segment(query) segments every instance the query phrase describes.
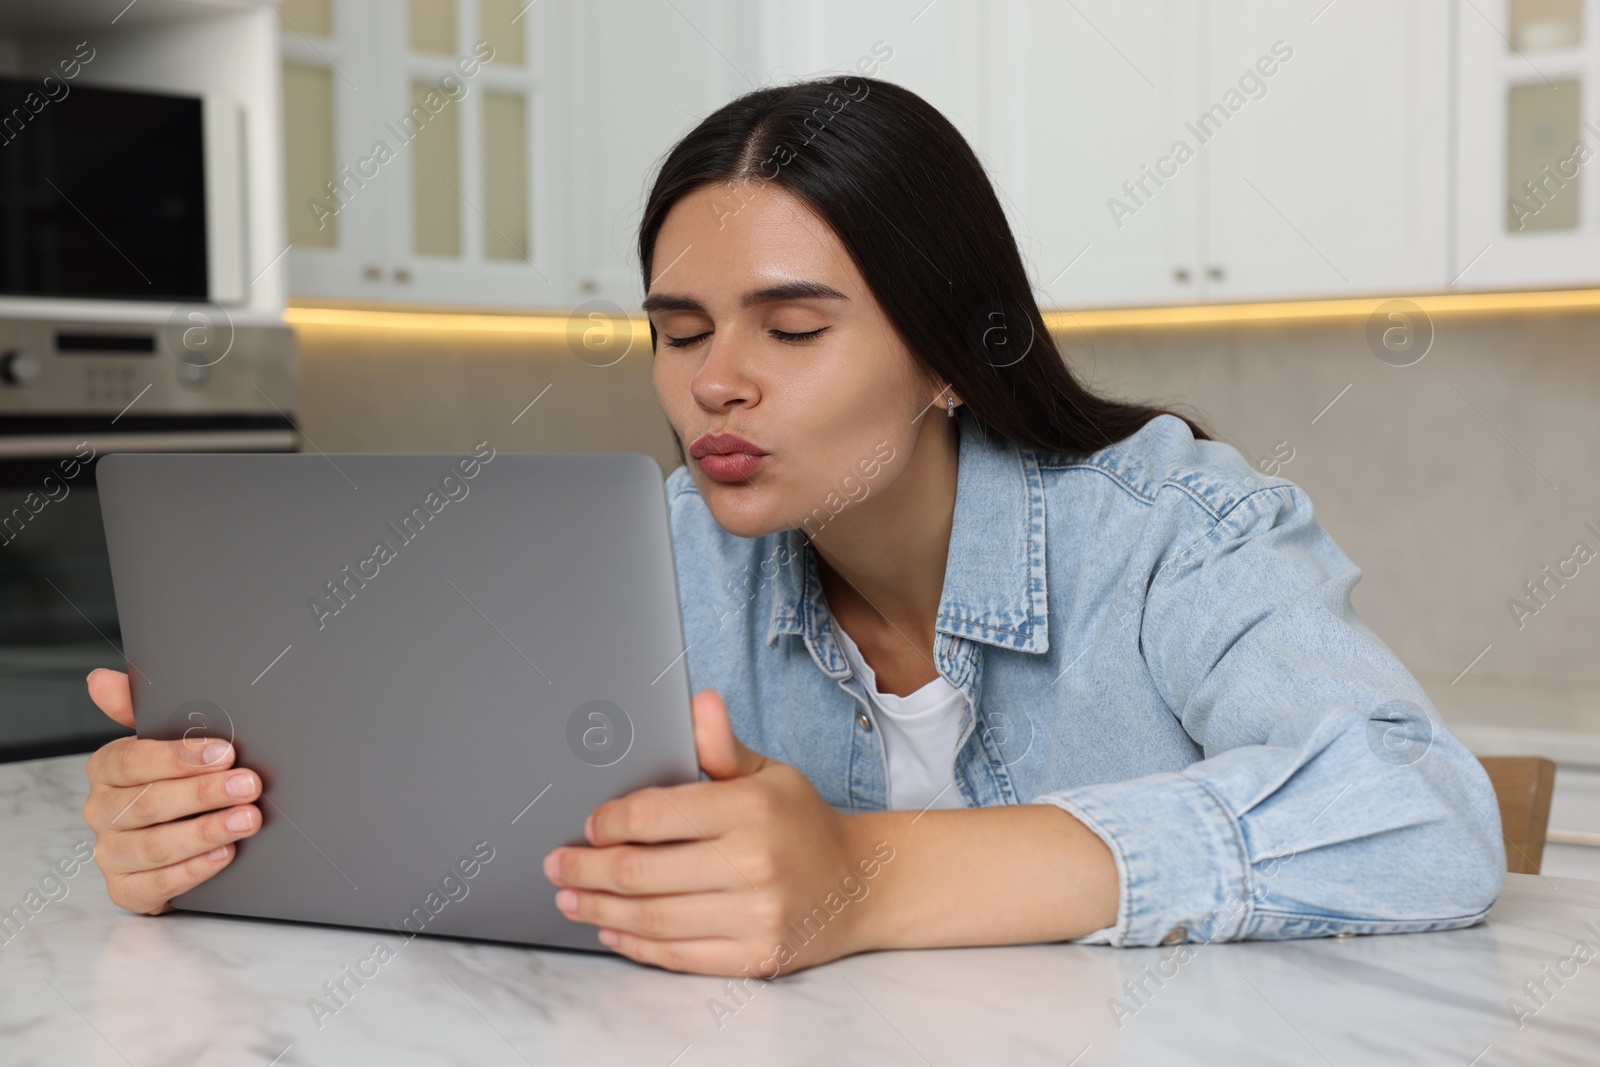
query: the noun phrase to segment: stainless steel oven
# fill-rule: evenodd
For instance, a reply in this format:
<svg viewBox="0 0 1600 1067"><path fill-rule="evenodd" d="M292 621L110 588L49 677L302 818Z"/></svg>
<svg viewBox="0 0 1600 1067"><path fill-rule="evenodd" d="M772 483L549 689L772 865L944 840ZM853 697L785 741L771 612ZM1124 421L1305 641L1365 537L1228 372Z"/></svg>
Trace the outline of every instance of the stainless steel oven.
<svg viewBox="0 0 1600 1067"><path fill-rule="evenodd" d="M87 750L127 732L102 715L86 697L85 675L96 666L124 667L95 481L98 458L116 451L295 451L299 440L294 419L297 385L293 334L280 323L235 324L215 305L154 305L101 315L72 310L59 316L10 314L0 307L0 762ZM173 536L204 538L207 531L174 529Z"/></svg>

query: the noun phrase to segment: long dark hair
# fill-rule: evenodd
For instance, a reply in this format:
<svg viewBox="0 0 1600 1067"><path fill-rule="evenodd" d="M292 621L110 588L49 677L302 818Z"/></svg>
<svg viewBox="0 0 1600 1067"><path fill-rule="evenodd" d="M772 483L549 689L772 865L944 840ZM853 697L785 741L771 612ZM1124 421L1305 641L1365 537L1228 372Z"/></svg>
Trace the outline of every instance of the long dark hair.
<svg viewBox="0 0 1600 1067"><path fill-rule="evenodd" d="M849 75L763 89L738 97L706 118L673 148L662 163L643 213L638 241L645 287L649 288L654 247L667 214L683 195L708 184L727 184L729 209L774 184L809 205L836 233L913 356L935 380L947 381L979 426L1012 442L1050 453L1080 456L1122 440L1158 415L1177 412L1098 396L1078 383L1045 326L1007 219L981 163L957 129L923 98L890 82ZM1180 415L1197 438L1209 438L1199 425Z"/></svg>

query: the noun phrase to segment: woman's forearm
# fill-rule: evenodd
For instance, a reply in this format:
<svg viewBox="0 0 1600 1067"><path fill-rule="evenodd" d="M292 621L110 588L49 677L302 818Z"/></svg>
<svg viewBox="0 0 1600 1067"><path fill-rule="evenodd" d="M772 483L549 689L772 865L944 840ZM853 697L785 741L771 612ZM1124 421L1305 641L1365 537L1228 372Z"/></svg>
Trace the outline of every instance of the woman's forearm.
<svg viewBox="0 0 1600 1067"><path fill-rule="evenodd" d="M881 841L893 850L891 861L882 864L855 918L856 951L1047 942L1081 937L1117 922L1120 886L1113 855L1099 837L1073 816L1051 805L1023 805L977 809L884 812L847 816L854 850L864 857L882 856Z"/></svg>

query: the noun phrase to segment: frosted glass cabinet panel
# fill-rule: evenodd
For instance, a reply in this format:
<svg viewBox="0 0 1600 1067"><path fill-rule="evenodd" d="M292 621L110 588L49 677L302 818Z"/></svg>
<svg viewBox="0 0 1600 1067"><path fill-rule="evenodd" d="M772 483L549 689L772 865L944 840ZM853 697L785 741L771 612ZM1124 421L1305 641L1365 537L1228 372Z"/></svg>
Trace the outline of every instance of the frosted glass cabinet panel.
<svg viewBox="0 0 1600 1067"><path fill-rule="evenodd" d="M1600 284L1600 182L1593 176L1600 150L1600 48L1595 31L1596 0L1513 0L1480 6L1482 16L1468 12L1459 22L1459 126L1458 289L1570 287Z"/></svg>
<svg viewBox="0 0 1600 1067"><path fill-rule="evenodd" d="M541 157L556 154L535 137L549 72L530 46L537 18L560 18L556 5L511 6L489 0L373 0L299 0L281 9L291 295L324 299L473 306L560 306L571 295L553 290L559 248L539 242L534 198L540 194Z"/></svg>
<svg viewBox="0 0 1600 1067"><path fill-rule="evenodd" d="M484 241L489 259L520 260L527 256L529 246L527 162L527 111L525 98L517 94L489 93L484 97Z"/></svg>
<svg viewBox="0 0 1600 1067"><path fill-rule="evenodd" d="M1508 49L1525 52L1578 46L1583 34L1583 0L1510 0Z"/></svg>
<svg viewBox="0 0 1600 1067"><path fill-rule="evenodd" d="M287 156L285 189L290 208L288 215L288 236L292 244L301 247L334 248L338 246L338 218L331 210L309 211L304 205L318 203L325 195L324 185L335 172L334 133L334 75L329 67L287 62L283 66L283 110L285 126L295 131L295 151Z"/></svg>
<svg viewBox="0 0 1600 1067"><path fill-rule="evenodd" d="M457 111L443 105L447 98L440 87L424 82L413 82L411 86L412 114L431 114L428 123L419 129L411 143L413 251L420 254L453 257L461 256L460 153Z"/></svg>
<svg viewBox="0 0 1600 1067"><path fill-rule="evenodd" d="M1563 81L1515 84L1508 88L1506 111L1506 145L1507 233L1547 230L1575 230L1578 226L1583 174L1573 166L1564 175L1552 169L1552 163L1558 166L1570 147L1579 143L1581 84L1576 78Z"/></svg>
<svg viewBox="0 0 1600 1067"><path fill-rule="evenodd" d="M280 0L276 4L281 28L284 33L301 33L313 38L326 38L331 35L333 18L332 8L333 0Z"/></svg>
<svg viewBox="0 0 1600 1067"><path fill-rule="evenodd" d="M457 48L456 37L457 13L455 0L408 0L409 28L409 47L412 52L435 54L453 55Z"/></svg>

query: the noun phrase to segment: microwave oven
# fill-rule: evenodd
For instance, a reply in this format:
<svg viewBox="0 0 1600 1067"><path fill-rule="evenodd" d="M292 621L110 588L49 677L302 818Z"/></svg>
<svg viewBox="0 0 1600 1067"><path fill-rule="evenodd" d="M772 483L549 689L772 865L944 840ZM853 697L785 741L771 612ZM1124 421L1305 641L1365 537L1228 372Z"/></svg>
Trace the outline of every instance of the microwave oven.
<svg viewBox="0 0 1600 1067"><path fill-rule="evenodd" d="M0 297L85 299L238 304L246 296L243 117L238 105L223 99L75 84L57 99L42 93L39 81L0 77Z"/></svg>

